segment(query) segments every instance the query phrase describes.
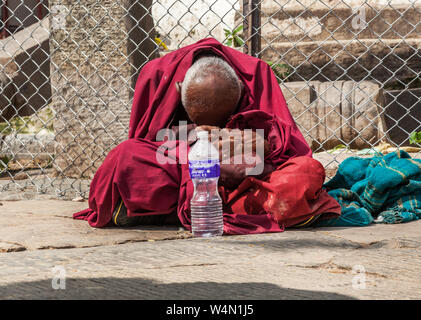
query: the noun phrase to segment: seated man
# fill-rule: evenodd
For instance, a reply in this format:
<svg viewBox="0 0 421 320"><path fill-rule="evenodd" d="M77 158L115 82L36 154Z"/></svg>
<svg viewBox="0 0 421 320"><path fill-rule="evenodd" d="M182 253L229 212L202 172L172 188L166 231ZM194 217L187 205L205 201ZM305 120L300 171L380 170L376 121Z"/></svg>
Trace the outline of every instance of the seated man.
<svg viewBox="0 0 421 320"><path fill-rule="evenodd" d="M159 137L162 129L174 128L180 134L179 121L186 121L189 129L206 130L221 128L225 130L264 130L264 141L263 170L255 176L247 176L247 166L230 162L221 165L220 191L224 207L224 234L243 234L282 231L284 227L296 226L316 220L340 215L340 206L322 187L325 175L323 166L311 157L311 151L291 116L273 72L266 63L225 46L213 39L205 39L147 63L141 71L136 85L129 130L129 139L119 145L110 152L92 180L89 199L89 208L75 214L74 218L87 220L93 228L112 225L125 226L150 223L179 223L190 230L190 202L193 192L193 188L183 150L188 150L189 139L181 139L179 134L174 141L162 141ZM166 156L175 160L166 162L158 161L158 155L165 144ZM259 138L254 135L251 139L254 145ZM220 140L221 144L233 142L229 136L228 141Z"/></svg>

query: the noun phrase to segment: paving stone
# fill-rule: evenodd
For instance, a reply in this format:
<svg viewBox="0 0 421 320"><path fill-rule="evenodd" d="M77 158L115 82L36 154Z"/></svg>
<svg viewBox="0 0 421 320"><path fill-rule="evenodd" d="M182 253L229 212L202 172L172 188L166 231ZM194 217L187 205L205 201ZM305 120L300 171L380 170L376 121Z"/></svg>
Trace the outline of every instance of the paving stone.
<svg viewBox="0 0 421 320"><path fill-rule="evenodd" d="M421 221L397 225L374 225L362 228L325 228L289 229L282 233L219 237L208 239L193 238L156 241L130 241L146 230L123 230L115 228L90 232L86 222L75 221L74 228L62 234L64 239L74 238L75 247L43 250L27 241L28 249L21 252L0 252L2 264L0 271L0 299L224 299L421 299L420 267L421 263L421 237L419 233ZM85 203L66 201L20 201L14 203L2 202L0 224L1 230L8 230L15 223L16 230L23 231L21 219L37 216L47 222L54 217L68 227L70 213L76 209L84 207ZM27 223L32 225L32 231L28 226L26 234L34 243L40 239L59 241L60 228L57 221L48 232L28 218ZM65 289L53 289L52 285L58 269L66 272ZM96 245L78 248L82 242L93 244L89 238L95 239ZM170 235L172 231L160 229L161 233ZM364 279L365 288L359 283L357 279ZM113 239L126 240L112 244ZM52 207L60 208L56 212Z"/></svg>
<svg viewBox="0 0 421 320"><path fill-rule="evenodd" d="M149 226L128 228L124 229L111 227L102 229L91 228L87 222L73 219L72 214L88 207L87 201L80 202L53 200L24 200L20 201L3 201L1 206L0 223L2 231L0 235L0 251L17 251L19 247L28 250L62 248L91 247L129 242L184 238L191 236L177 227L159 227Z"/></svg>

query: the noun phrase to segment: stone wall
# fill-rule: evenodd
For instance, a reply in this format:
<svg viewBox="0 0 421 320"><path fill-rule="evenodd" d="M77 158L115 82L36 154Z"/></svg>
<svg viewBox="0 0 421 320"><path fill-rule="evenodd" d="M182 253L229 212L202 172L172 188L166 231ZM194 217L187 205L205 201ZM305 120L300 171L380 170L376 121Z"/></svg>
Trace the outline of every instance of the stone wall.
<svg viewBox="0 0 421 320"><path fill-rule="evenodd" d="M290 77L291 81L312 80L329 81L327 80L377 80L381 82L397 79L416 77L421 71L421 23L421 2L405 0L336 0L324 1L302 0L284 0L280 1L264 0L260 9L264 12L262 19L262 59L272 61L281 60L292 67L294 71ZM237 23L242 20L237 14Z"/></svg>
<svg viewBox="0 0 421 320"><path fill-rule="evenodd" d="M76 2L69 0L51 0L50 7L52 28L50 40L51 54L51 73L52 101L56 114L54 125L57 145L55 165L58 171L73 177L91 177L112 148L127 138L127 134L134 86L141 66L148 60L154 58L153 53L156 47L153 41L154 34L151 16L146 14L145 8L151 7L151 0L139 2L135 0L116 1L112 0L97 1L93 0L83 0ZM148 34L141 30L147 30Z"/></svg>
<svg viewBox="0 0 421 320"><path fill-rule="evenodd" d="M287 82L280 86L292 115L305 138L313 151L320 151L333 148L341 144L346 144L350 147L358 149L368 148L388 139L385 127L384 113L385 101L384 92L378 84L370 81L363 81L359 83L352 81L344 81L326 82L313 81L309 82Z"/></svg>
<svg viewBox="0 0 421 320"><path fill-rule="evenodd" d="M0 46L2 49L0 52L0 85L2 90L0 96L0 122L11 119L15 115L25 116L30 115L49 103L51 96L51 92L49 80L50 72L49 47L49 22L47 18L24 29L5 39L0 40Z"/></svg>

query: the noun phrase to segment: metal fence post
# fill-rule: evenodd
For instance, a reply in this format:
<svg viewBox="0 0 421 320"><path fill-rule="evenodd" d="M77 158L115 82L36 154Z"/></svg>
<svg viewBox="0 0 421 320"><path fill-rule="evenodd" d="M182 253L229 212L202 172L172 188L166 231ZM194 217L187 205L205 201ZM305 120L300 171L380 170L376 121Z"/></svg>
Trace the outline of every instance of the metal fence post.
<svg viewBox="0 0 421 320"><path fill-rule="evenodd" d="M243 0L243 14L244 18L243 25L243 36L245 40L245 46L244 44L243 52L252 56L256 57L260 57L261 47L261 14L260 6L261 8L260 0Z"/></svg>

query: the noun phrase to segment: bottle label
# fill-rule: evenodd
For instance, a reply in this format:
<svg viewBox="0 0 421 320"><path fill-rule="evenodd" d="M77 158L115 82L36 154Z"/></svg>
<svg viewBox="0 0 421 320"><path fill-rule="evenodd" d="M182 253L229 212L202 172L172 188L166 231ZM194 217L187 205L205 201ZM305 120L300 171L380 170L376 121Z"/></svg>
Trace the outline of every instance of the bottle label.
<svg viewBox="0 0 421 320"><path fill-rule="evenodd" d="M189 161L189 170L191 179L199 179L214 178L218 178L220 175L220 167L219 160L196 160L192 161Z"/></svg>

